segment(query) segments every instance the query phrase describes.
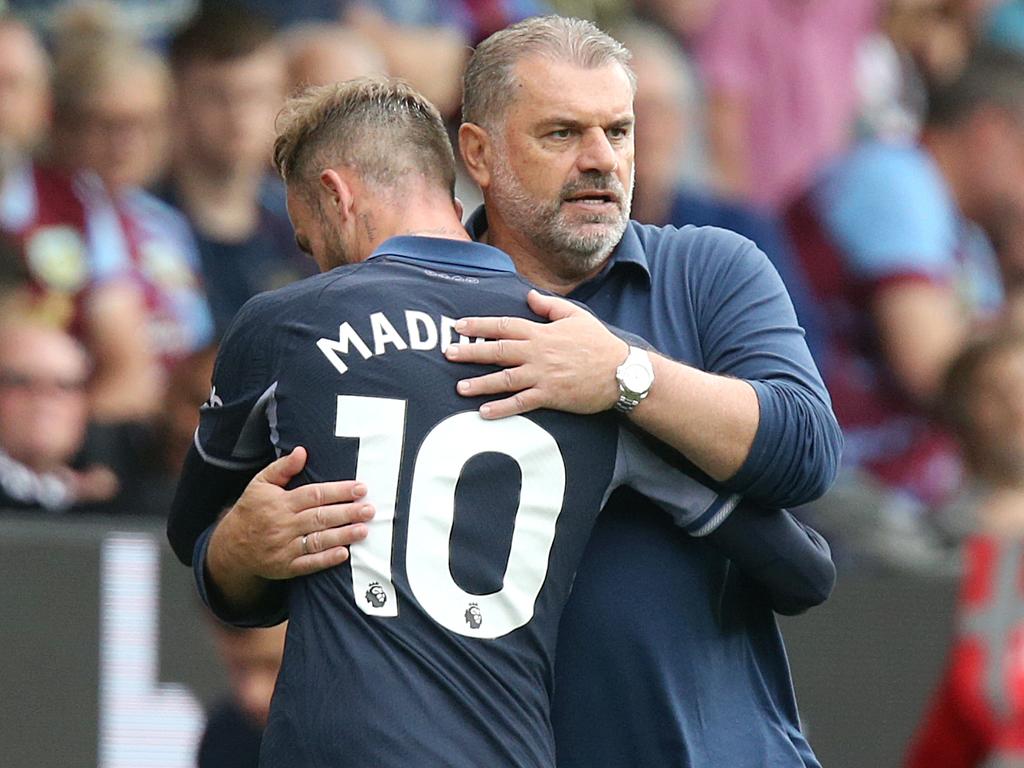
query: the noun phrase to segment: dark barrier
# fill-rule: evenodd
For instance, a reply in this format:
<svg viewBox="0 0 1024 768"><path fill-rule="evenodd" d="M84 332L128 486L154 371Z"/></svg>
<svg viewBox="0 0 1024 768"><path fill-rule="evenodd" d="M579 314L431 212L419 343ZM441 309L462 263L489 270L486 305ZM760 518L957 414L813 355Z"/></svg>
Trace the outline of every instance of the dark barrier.
<svg viewBox="0 0 1024 768"><path fill-rule="evenodd" d="M225 681L194 595L189 572L172 557L159 524L119 520L33 519L0 518L0 765L16 768L183 768L193 765L194 746L202 727L202 709L225 690ZM785 621L784 628L801 706L812 742L826 768L883 768L896 765L943 661L950 622L954 587L952 581L880 577L842 579L831 602L805 616Z"/></svg>
<svg viewBox="0 0 1024 768"><path fill-rule="evenodd" d="M899 575L855 576L841 573L834 595L827 603L803 616L782 621L798 699L808 736L824 768L897 768L940 673L945 660L952 623L956 589L955 579Z"/></svg>

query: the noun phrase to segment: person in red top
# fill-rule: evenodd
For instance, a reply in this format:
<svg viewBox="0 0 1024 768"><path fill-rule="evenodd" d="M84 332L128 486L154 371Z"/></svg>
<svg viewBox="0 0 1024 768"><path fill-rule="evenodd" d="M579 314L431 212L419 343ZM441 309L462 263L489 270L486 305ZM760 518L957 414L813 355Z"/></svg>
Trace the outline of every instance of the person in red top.
<svg viewBox="0 0 1024 768"><path fill-rule="evenodd" d="M1024 765L1024 333L1013 331L990 336L967 348L954 362L946 380L944 403L967 460L972 482L951 512L970 530L963 552L964 564L952 647L943 677L909 749L904 768L959 768Z"/></svg>

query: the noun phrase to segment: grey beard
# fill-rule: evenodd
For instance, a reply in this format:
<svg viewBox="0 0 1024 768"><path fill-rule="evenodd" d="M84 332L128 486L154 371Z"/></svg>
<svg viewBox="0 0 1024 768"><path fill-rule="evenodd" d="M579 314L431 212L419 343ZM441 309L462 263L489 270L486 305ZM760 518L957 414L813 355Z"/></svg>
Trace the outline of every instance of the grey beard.
<svg viewBox="0 0 1024 768"><path fill-rule="evenodd" d="M505 219L517 222L521 231L543 255L545 263L562 279L581 279L595 271L610 255L624 234L629 218L630 200L621 186L616 190L622 201L620 214L615 221L597 214L587 219L585 223L607 225L605 232L587 233L579 232L561 220L562 197L552 203L540 202L530 197L509 168L501 165L493 170L496 183L493 188L494 201Z"/></svg>
<svg viewBox="0 0 1024 768"><path fill-rule="evenodd" d="M609 233L595 233L587 234L570 231L560 225L556 218L552 217L547 223L549 226L526 233L535 246L550 259L550 265L560 277L575 279L583 277L594 271L608 258L624 232L624 222L621 228L617 227Z"/></svg>

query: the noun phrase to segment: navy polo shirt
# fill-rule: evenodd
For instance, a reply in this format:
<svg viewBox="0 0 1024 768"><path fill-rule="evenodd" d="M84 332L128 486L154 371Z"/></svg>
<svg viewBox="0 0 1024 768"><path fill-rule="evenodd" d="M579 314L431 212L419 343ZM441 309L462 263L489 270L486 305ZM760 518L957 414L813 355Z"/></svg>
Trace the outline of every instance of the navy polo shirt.
<svg viewBox="0 0 1024 768"><path fill-rule="evenodd" d="M629 489L616 491L600 516L579 569L559 631L553 716L559 768L708 767L748 768L819 766L801 731L784 645L772 611L758 589L713 548L680 534L646 498ZM806 345L784 285L766 257L748 240L729 231L706 227L660 228L631 222L604 270L569 296L588 305L604 321L645 338L663 354L699 368L748 380L756 391L760 407L760 423L748 460L725 486L760 504L775 507L802 504L822 494L835 476L842 441L826 391ZM482 208L468 222L471 233L479 237L487 228Z"/></svg>

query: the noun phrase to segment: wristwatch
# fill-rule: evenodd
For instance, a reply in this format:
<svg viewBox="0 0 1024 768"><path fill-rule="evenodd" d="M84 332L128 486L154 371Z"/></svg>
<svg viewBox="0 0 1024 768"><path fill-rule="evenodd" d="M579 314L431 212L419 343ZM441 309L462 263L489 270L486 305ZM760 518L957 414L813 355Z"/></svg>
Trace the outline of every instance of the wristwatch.
<svg viewBox="0 0 1024 768"><path fill-rule="evenodd" d="M616 370L616 378L619 389L619 398L614 407L620 412L629 413L648 395L654 381L654 371L649 355L645 350L634 346L629 346L628 354L625 360Z"/></svg>

